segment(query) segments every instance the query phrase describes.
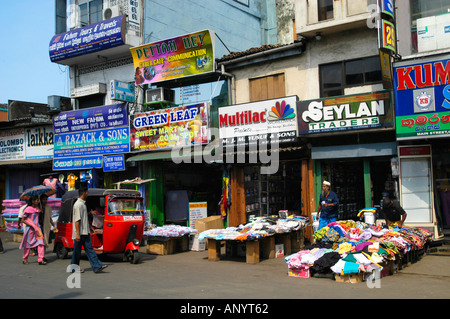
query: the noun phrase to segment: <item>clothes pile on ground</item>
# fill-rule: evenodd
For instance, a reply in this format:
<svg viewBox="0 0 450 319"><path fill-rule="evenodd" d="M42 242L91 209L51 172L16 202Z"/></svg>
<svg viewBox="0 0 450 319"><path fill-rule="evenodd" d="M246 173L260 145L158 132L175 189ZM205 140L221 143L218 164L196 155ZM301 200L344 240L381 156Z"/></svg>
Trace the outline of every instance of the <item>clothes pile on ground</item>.
<svg viewBox="0 0 450 319"><path fill-rule="evenodd" d="M276 234L287 233L296 231L310 224L307 217L301 216L294 216L286 219L282 219L271 217L259 217L249 223L235 227L228 227L225 229L209 229L199 234L199 240L209 239L222 240L238 240L240 241L253 240Z"/></svg>
<svg viewBox="0 0 450 319"><path fill-rule="evenodd" d="M165 225L163 226L157 227L147 230L144 231L144 237L171 237L169 238L176 237L181 237L185 235L187 235L198 232L198 230L189 227L177 225Z"/></svg>
<svg viewBox="0 0 450 319"><path fill-rule="evenodd" d="M384 225L374 226L359 221L345 220L332 223L313 233L316 243L306 246L305 249L289 256L285 257L289 270L295 270L299 277L331 277L365 273L370 275L375 271L382 271L384 267L391 267L393 262L398 263L402 261L409 252L423 251L425 247L432 239L433 234L426 229L403 227L388 228Z"/></svg>

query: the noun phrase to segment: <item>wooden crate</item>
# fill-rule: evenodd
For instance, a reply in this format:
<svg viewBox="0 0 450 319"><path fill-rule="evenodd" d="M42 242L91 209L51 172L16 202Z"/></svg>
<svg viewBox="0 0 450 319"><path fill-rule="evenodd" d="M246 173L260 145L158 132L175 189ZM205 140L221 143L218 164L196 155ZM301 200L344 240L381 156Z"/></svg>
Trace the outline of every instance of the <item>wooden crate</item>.
<svg viewBox="0 0 450 319"><path fill-rule="evenodd" d="M172 254L177 252L181 252L188 251L189 247L189 240L186 234L185 236L174 238L166 238L159 240L151 239L147 241L147 254L165 255Z"/></svg>

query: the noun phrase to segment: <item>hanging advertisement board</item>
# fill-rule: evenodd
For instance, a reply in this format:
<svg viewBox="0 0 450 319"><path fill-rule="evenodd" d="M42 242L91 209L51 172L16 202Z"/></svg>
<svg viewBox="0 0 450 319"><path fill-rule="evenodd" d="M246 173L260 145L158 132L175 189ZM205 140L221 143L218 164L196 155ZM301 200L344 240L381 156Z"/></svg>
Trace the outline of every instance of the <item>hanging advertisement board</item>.
<svg viewBox="0 0 450 319"><path fill-rule="evenodd" d="M191 105L157 110L138 114L130 115L130 152L170 149L176 147L208 143L208 106L205 102Z"/></svg>
<svg viewBox="0 0 450 319"><path fill-rule="evenodd" d="M214 31L206 30L201 31L157 42L131 48L131 53L133 58L135 73L135 83L138 85L148 84L189 76L197 75L215 71L214 43L215 39Z"/></svg>
<svg viewBox="0 0 450 319"><path fill-rule="evenodd" d="M394 85L396 124L396 134L398 140L446 137L450 136L450 55L435 58L420 60L399 62L394 64Z"/></svg>

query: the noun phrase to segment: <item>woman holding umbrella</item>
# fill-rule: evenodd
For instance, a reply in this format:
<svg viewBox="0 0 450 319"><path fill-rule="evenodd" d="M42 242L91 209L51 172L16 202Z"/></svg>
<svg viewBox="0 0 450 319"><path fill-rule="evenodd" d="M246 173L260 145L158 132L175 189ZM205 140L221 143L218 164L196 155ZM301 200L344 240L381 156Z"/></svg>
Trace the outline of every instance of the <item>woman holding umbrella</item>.
<svg viewBox="0 0 450 319"><path fill-rule="evenodd" d="M39 204L39 198L36 194L30 197L29 202L29 206L25 209L22 222L25 224L25 228L22 242L19 248L24 249L23 256L23 264L28 264L28 257L30 253L31 248L37 247L38 253L38 261L39 265L45 265L46 263L44 258L45 252L44 239L42 231L39 225L39 215L41 211L38 206Z"/></svg>

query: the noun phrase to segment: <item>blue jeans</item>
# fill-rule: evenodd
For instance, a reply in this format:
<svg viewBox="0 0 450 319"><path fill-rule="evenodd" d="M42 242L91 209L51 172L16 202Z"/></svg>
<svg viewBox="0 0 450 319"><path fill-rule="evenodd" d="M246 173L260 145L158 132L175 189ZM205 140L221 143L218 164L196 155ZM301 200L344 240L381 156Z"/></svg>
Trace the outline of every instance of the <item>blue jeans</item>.
<svg viewBox="0 0 450 319"><path fill-rule="evenodd" d="M90 235L80 235L80 241L78 242L74 240L74 249L72 255L72 259L71 264L79 265L80 263L82 245L86 253L89 261L94 272L95 271L101 268L103 264L99 259L93 248Z"/></svg>
<svg viewBox="0 0 450 319"><path fill-rule="evenodd" d="M336 222L336 217L332 218L324 217L320 216L318 229L320 229L328 225L329 223Z"/></svg>

